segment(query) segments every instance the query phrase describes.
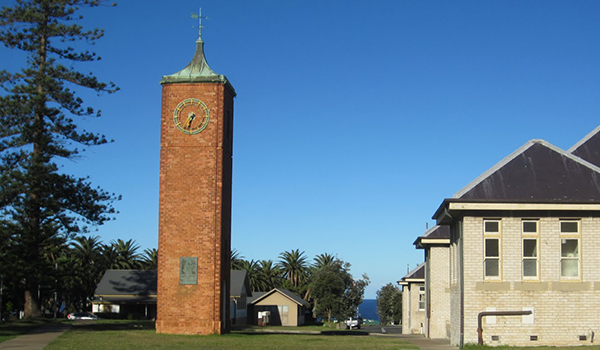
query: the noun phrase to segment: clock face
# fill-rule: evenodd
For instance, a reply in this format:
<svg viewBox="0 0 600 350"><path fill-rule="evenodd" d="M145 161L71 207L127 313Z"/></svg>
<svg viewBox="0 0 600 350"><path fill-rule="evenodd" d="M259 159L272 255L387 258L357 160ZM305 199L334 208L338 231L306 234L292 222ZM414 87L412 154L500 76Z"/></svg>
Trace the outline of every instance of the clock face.
<svg viewBox="0 0 600 350"><path fill-rule="evenodd" d="M207 127L209 123L209 110L205 103L195 98L188 98L178 104L174 111L173 117L176 127L182 132L189 135L194 135L199 133Z"/></svg>

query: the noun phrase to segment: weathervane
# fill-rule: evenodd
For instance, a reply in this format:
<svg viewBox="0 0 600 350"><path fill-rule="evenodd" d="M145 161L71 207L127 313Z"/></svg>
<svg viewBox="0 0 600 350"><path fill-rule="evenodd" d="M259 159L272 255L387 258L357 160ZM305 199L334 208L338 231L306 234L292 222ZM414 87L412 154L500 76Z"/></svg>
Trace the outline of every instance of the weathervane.
<svg viewBox="0 0 600 350"><path fill-rule="evenodd" d="M199 8L199 10L198 14L193 13L191 14L191 18L198 19L199 22L198 27L199 37L201 40L201 34L203 26L202 23L202 19L208 19L210 18L206 16L202 16L201 8Z"/></svg>

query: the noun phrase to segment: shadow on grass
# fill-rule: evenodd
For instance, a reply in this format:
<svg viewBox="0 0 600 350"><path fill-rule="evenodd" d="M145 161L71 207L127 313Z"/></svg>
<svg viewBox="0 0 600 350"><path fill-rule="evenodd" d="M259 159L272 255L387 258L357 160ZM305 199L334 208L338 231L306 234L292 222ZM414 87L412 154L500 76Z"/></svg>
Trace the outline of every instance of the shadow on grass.
<svg viewBox="0 0 600 350"><path fill-rule="evenodd" d="M140 330L155 330L155 323L152 321L118 321L110 320L104 321L82 321L73 323L74 330L99 331L122 331L127 330L131 331Z"/></svg>

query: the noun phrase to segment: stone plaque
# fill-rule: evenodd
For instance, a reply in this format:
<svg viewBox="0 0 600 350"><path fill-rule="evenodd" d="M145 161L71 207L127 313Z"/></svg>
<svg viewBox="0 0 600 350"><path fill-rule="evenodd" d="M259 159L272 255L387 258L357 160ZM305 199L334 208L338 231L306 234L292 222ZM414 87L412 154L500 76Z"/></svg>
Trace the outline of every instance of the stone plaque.
<svg viewBox="0 0 600 350"><path fill-rule="evenodd" d="M198 282L198 257L180 257L180 285L196 285Z"/></svg>

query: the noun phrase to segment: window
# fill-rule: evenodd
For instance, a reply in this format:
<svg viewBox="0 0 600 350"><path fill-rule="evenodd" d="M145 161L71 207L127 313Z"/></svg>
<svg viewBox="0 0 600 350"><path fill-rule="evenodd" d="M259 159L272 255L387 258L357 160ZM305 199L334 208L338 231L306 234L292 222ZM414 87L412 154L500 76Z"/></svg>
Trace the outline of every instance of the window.
<svg viewBox="0 0 600 350"><path fill-rule="evenodd" d="M486 220L484 223L484 274L485 278L495 279L500 277L500 268L501 264L500 259L500 220Z"/></svg>
<svg viewBox="0 0 600 350"><path fill-rule="evenodd" d="M539 267L538 252L539 247L538 240L538 221L532 220L524 220L522 223L522 272L524 279L537 279Z"/></svg>
<svg viewBox="0 0 600 350"><path fill-rule="evenodd" d="M425 288L424 286L420 286L419 289L419 311L424 311L425 309Z"/></svg>
<svg viewBox="0 0 600 350"><path fill-rule="evenodd" d="M579 243L580 245L580 230L579 221L560 221L561 245L561 277L569 279L570 278L578 278L580 274Z"/></svg>
<svg viewBox="0 0 600 350"><path fill-rule="evenodd" d="M282 326L289 325L289 310L288 305L278 305L277 307L280 318L281 324Z"/></svg>

